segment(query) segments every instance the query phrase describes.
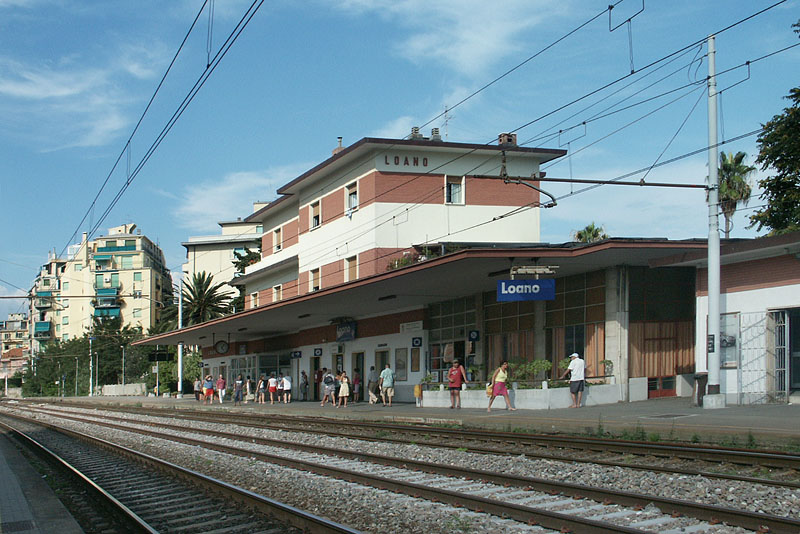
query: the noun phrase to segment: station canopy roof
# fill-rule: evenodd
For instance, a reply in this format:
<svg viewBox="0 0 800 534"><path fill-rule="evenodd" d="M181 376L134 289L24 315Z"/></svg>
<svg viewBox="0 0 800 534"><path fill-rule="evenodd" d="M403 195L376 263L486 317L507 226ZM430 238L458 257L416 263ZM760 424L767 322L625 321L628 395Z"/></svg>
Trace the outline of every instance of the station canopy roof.
<svg viewBox="0 0 800 534"><path fill-rule="evenodd" d="M523 245L459 244L465 249L405 267L306 294L181 329L153 336L134 343L138 345L175 345L182 342L188 345L210 346L213 339L229 339L233 343L288 334L309 328L328 325L340 317L364 318L415 309L437 302L487 291L495 291L498 280L510 278L510 269L515 266L555 266L556 278L599 270L618 265L647 266L660 258L705 251L706 240L690 240L672 241L665 239L611 238L596 243L534 244Z"/></svg>

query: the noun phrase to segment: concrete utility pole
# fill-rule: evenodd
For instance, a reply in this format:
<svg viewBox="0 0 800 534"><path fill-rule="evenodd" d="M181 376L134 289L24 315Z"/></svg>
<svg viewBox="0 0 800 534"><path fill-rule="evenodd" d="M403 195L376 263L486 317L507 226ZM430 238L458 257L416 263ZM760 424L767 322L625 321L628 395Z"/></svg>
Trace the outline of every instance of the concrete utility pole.
<svg viewBox="0 0 800 534"><path fill-rule="evenodd" d="M715 74L715 38L712 34L708 39L709 72L708 79L708 165L709 169L708 190L708 213L709 223L708 246L708 326L707 349L708 381L707 393L703 398L703 408L725 408L725 396L720 393L720 356L719 352L720 322L720 263L719 212L719 193L717 135L717 94Z"/></svg>
<svg viewBox="0 0 800 534"><path fill-rule="evenodd" d="M177 347L178 363L177 361L178 369L177 398L182 398L183 396L182 384L183 376L183 342L179 342ZM182 314L183 316L182 303L183 279L181 277L179 284L178 322L177 326L178 330L182 329Z"/></svg>
<svg viewBox="0 0 800 534"><path fill-rule="evenodd" d="M89 389L88 396L93 396L93 389L92 385L93 381L93 360L92 343L95 338L93 337L89 337Z"/></svg>
<svg viewBox="0 0 800 534"><path fill-rule="evenodd" d="M120 348L122 349L122 385L124 388L125 384L125 346L121 344Z"/></svg>

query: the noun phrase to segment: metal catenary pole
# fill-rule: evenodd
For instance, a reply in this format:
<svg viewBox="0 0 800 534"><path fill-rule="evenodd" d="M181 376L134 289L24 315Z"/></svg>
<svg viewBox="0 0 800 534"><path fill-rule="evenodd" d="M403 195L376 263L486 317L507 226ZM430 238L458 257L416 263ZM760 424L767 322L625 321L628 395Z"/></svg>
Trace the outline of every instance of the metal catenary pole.
<svg viewBox="0 0 800 534"><path fill-rule="evenodd" d="M177 398L183 398L183 392L182 384L183 378L183 342L179 342L177 349L178 363L177 361L178 371ZM178 324L177 326L178 330L182 329L182 324L183 308L182 304L183 278L181 278L179 284L178 320Z"/></svg>

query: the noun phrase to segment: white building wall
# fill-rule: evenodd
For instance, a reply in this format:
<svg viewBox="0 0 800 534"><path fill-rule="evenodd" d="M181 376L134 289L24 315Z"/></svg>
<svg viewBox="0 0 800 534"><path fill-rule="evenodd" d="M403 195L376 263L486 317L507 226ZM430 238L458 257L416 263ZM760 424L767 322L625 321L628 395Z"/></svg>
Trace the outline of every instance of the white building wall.
<svg viewBox="0 0 800 534"><path fill-rule="evenodd" d="M726 395L728 403L756 402L766 394L767 380L767 324L767 312L800 306L800 284L774 287L722 294L720 298L720 314L740 313L740 331L744 331L743 337L737 341L741 361L740 365L722 368L720 375L720 391ZM707 295L696 298L696 332L695 359L697 372L708 372L706 352L708 301ZM763 336L756 332L765 331Z"/></svg>

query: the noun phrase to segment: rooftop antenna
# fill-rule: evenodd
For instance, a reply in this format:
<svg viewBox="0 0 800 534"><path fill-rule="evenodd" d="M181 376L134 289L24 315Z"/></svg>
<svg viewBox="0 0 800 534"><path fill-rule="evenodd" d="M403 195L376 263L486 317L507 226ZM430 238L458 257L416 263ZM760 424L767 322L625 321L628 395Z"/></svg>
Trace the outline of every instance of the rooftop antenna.
<svg viewBox="0 0 800 534"><path fill-rule="evenodd" d="M453 116L449 114L449 109L446 105L445 107L444 114L444 123L445 135L445 139L448 139L448 128L449 120L454 117L451 117Z"/></svg>

